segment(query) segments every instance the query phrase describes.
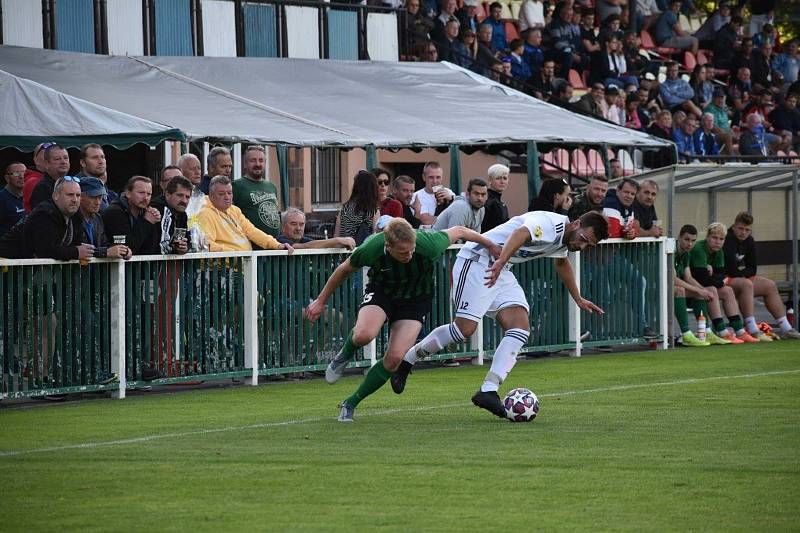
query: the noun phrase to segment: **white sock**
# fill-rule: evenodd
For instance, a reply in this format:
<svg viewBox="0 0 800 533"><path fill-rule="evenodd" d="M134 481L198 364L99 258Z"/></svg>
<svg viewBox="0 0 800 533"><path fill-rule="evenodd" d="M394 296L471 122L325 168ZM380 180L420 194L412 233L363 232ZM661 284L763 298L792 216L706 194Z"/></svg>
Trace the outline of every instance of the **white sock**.
<svg viewBox="0 0 800 533"><path fill-rule="evenodd" d="M786 332L792 329L792 326L788 321L785 315L777 319L778 322L782 332Z"/></svg>
<svg viewBox="0 0 800 533"><path fill-rule="evenodd" d="M747 332L746 331L744 328L741 328L735 331L736 335L739 336L740 336Z"/></svg>
<svg viewBox="0 0 800 533"><path fill-rule="evenodd" d="M420 357L424 357L436 353L449 344L464 342L466 340L461 332L454 322L436 328L432 331L421 341L408 350L403 359L411 364L415 364Z"/></svg>
<svg viewBox="0 0 800 533"><path fill-rule="evenodd" d="M516 363L517 356L520 350L528 340L529 334L528 330L513 328L506 331L503 338L496 349L489 372L486 379L481 387L481 392L498 391L500 382L504 381ZM496 379L489 379L493 374Z"/></svg>
<svg viewBox="0 0 800 533"><path fill-rule="evenodd" d="M745 317L745 324L747 331L751 334L755 334L759 332L754 316Z"/></svg>

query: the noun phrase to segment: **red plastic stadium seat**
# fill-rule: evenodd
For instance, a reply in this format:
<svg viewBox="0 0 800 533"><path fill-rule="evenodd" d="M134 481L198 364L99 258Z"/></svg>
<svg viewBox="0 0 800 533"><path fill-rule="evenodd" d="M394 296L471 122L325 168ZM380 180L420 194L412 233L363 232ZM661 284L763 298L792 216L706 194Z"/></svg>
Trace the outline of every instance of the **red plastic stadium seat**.
<svg viewBox="0 0 800 533"><path fill-rule="evenodd" d="M656 48L655 42L649 32L645 30L642 30L640 35L641 43L642 48L647 49L647 50Z"/></svg>
<svg viewBox="0 0 800 533"><path fill-rule="evenodd" d="M598 151L594 149L590 149L587 153L587 160L589 165L593 172L597 175L605 175L605 167L603 159L601 155Z"/></svg>
<svg viewBox="0 0 800 533"><path fill-rule="evenodd" d="M697 56L697 63L701 65L705 65L709 63L709 59L707 53L703 50L699 50Z"/></svg>
<svg viewBox="0 0 800 533"><path fill-rule="evenodd" d="M691 51L684 51L683 64L688 71L693 71L698 63L698 61L692 53Z"/></svg>
<svg viewBox="0 0 800 533"><path fill-rule="evenodd" d="M568 80L573 89L577 89L582 90L587 88L582 78L576 70L570 68L568 75Z"/></svg>
<svg viewBox="0 0 800 533"><path fill-rule="evenodd" d="M594 175L595 173L594 169L589 165L588 160L583 151L579 149L572 150L572 157L571 172L581 177L588 177Z"/></svg>
<svg viewBox="0 0 800 533"><path fill-rule="evenodd" d="M519 39L520 37L518 30L515 24L510 21L506 21L505 24L506 39L508 43L509 42L515 39Z"/></svg>
<svg viewBox="0 0 800 533"><path fill-rule="evenodd" d="M544 154L542 158L544 162L543 168L546 173L559 176L566 175L569 163L569 154L566 149L558 148L548 153Z"/></svg>

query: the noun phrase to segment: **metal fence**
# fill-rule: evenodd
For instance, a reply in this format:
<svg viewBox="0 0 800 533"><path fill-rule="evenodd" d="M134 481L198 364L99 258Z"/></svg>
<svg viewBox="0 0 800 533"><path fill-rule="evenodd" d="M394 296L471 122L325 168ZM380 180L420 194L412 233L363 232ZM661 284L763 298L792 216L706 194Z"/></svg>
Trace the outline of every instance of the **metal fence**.
<svg viewBox="0 0 800 533"><path fill-rule="evenodd" d="M303 308L318 294L333 271L348 255L341 250L298 250L291 257L282 252L218 253L136 257L129 261L93 260L88 263L41 260L0 261L0 360L2 367L0 398L32 397L53 394L112 390L115 397L125 397L125 390L147 384L163 384L226 378L243 378L255 385L259 376L323 370L342 345L355 320L367 272L356 273L333 295L323 316L313 325L302 319ZM670 239L640 239L630 242L612 238L589 252L569 255L584 295L607 310L603 316L578 313L549 258L516 265L513 272L528 295L531 311L531 337L523 352L573 349L578 356L583 346L639 342L642 324L647 324L663 336L662 347L666 347ZM450 291L452 266L459 248L455 246L435 265L433 304L422 333L451 320ZM485 355L490 357L503 332L487 318L470 341L451 347L431 359L473 358L481 364ZM370 366L387 347L388 327L376 340L361 350L353 365ZM588 332L589 342L581 342ZM119 381L109 381L114 373Z"/></svg>

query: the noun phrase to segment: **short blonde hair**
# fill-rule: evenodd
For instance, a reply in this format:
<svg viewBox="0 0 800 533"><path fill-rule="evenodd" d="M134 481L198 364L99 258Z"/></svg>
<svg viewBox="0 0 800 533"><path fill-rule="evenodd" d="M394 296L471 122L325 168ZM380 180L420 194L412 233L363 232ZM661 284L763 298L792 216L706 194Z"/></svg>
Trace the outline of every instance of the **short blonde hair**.
<svg viewBox="0 0 800 533"><path fill-rule="evenodd" d="M707 237L716 234L725 237L726 233L727 233L727 229L726 225L720 222L713 222L708 226L707 233Z"/></svg>
<svg viewBox="0 0 800 533"><path fill-rule="evenodd" d="M506 176L510 174L510 169L508 166L498 163L490 166L487 171L488 178L490 182L505 175Z"/></svg>
<svg viewBox="0 0 800 533"><path fill-rule="evenodd" d="M416 233L410 223L403 218L395 217L386 224L383 231L386 244L393 246L399 242L416 242Z"/></svg>

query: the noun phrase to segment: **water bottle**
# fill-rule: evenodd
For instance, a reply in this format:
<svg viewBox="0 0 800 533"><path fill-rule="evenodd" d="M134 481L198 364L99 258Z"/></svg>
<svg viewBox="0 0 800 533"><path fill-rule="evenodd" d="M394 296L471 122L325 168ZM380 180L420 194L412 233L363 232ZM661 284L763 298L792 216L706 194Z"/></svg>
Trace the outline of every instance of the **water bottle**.
<svg viewBox="0 0 800 533"><path fill-rule="evenodd" d="M701 312L697 319L697 333L696 337L701 341L706 341L706 320L701 310Z"/></svg>

